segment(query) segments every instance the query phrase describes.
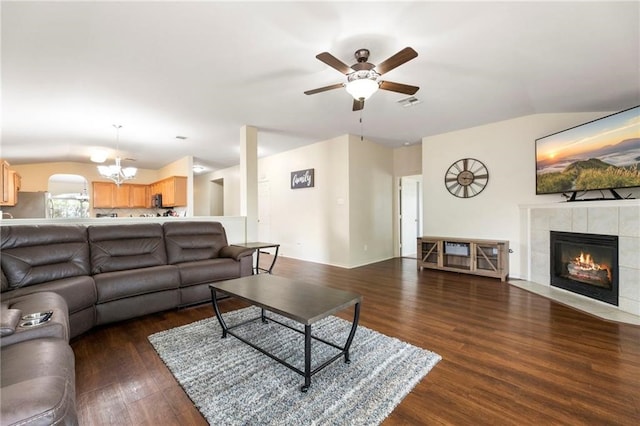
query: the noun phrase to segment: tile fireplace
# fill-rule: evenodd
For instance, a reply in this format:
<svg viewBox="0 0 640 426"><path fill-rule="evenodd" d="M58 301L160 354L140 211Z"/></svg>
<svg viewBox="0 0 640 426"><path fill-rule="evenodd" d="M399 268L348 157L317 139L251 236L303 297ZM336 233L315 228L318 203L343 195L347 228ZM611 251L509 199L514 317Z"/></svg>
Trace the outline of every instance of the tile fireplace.
<svg viewBox="0 0 640 426"><path fill-rule="evenodd" d="M524 267L522 277L533 284L553 290L547 293L561 299L566 303L573 303L582 306L580 299L584 300L584 306L589 306L592 312L619 312L634 315L640 323L640 200L629 200L573 202L521 205L522 240L521 263ZM563 233L574 233L616 236L618 241L617 260L617 297L617 304L605 302L568 290L551 285L551 231ZM598 258L601 254L590 254L595 263L606 263ZM580 251L572 257L580 257Z"/></svg>
<svg viewBox="0 0 640 426"><path fill-rule="evenodd" d="M618 307L618 236L608 235L550 231L550 282L551 286L562 288Z"/></svg>

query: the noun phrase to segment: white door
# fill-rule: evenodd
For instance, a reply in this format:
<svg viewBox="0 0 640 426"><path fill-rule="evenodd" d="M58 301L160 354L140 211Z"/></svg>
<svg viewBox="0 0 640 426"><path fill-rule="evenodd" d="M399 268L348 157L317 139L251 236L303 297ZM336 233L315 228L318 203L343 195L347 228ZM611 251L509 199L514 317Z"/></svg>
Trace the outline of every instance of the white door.
<svg viewBox="0 0 640 426"><path fill-rule="evenodd" d="M402 257L416 257L417 243L417 239L422 233L422 224L421 222L422 212L421 191L422 175L417 175L413 176L401 177L400 202L400 222L401 236L400 240Z"/></svg>

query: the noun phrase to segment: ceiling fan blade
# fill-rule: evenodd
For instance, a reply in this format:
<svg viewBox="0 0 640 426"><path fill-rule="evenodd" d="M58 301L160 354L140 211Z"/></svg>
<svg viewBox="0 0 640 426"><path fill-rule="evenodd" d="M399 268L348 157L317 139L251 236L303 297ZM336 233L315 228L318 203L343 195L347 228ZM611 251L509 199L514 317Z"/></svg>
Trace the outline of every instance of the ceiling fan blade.
<svg viewBox="0 0 640 426"><path fill-rule="evenodd" d="M346 75L354 71L347 65L328 52L323 52L315 56L317 59L323 62L333 68Z"/></svg>
<svg viewBox="0 0 640 426"><path fill-rule="evenodd" d="M375 71L380 74L383 74L401 65L418 56L416 51L410 47L406 47L397 53L386 60L379 64L375 67Z"/></svg>
<svg viewBox="0 0 640 426"><path fill-rule="evenodd" d="M415 94L419 89L419 87L398 83L387 81L381 81L379 87L380 89L385 90L402 93L404 94L411 95Z"/></svg>
<svg viewBox="0 0 640 426"><path fill-rule="evenodd" d="M310 90L304 92L306 95L310 95L330 90L344 87L344 83L338 83L332 85Z"/></svg>
<svg viewBox="0 0 640 426"><path fill-rule="evenodd" d="M358 111L363 109L364 107L364 99L362 99L358 100L354 99L353 106L353 111Z"/></svg>

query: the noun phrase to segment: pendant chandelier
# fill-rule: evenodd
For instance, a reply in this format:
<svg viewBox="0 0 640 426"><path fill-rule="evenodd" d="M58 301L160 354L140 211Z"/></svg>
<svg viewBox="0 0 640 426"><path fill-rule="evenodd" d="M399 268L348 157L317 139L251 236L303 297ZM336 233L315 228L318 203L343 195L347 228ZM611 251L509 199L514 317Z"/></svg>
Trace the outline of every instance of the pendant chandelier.
<svg viewBox="0 0 640 426"><path fill-rule="evenodd" d="M116 130L116 138L117 142L116 151L115 164L107 166L108 165L101 165L97 166L100 175L111 180L118 186L125 181L130 180L135 178L138 169L134 167L121 167L121 159L119 156L119 131L122 126L113 124L113 126Z"/></svg>

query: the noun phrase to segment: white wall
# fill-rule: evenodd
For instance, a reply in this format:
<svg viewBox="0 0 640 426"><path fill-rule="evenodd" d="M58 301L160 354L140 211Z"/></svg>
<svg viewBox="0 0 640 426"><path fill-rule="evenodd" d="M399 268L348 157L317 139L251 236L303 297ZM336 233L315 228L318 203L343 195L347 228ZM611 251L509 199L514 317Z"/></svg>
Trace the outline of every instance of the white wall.
<svg viewBox="0 0 640 426"><path fill-rule="evenodd" d="M238 165L230 168L215 171L200 175L194 176L194 216L240 216L240 169Z"/></svg>
<svg viewBox="0 0 640 426"><path fill-rule="evenodd" d="M550 114L531 115L430 137L423 138L422 159L423 163L424 234L449 237L480 238L508 240L514 253L510 255L510 276L523 279L519 253L524 249L520 236L520 204L527 204L561 202L565 200L561 195L535 195L535 139L607 115L611 112ZM461 199L449 194L444 185L444 174L451 164L462 158L476 158L486 165L489 172L489 182L483 192L473 198Z"/></svg>
<svg viewBox="0 0 640 426"><path fill-rule="evenodd" d="M401 256L400 243L400 223L399 219L400 211L400 195L399 190L401 181L401 177L405 176L422 175L422 143L413 145L400 147L393 150L394 177L394 191L392 215L394 219L393 236L393 256L397 257Z"/></svg>
<svg viewBox="0 0 640 426"><path fill-rule="evenodd" d="M240 216L240 165L229 168L219 170L203 175L198 176L195 180L196 186L193 190L198 193L198 198L195 202L196 209L200 212L208 212L209 215L220 215L219 210L212 211L212 202L215 202L216 193L220 188L220 183L212 183L213 180L221 179L223 183L222 186L224 203L222 216Z"/></svg>
<svg viewBox="0 0 640 426"><path fill-rule="evenodd" d="M397 255L397 181L399 176L423 173L423 234L428 235L509 240L513 252L510 256L510 276L522 279L521 255L525 243L521 241L520 205L566 201L561 195L535 196L535 139L607 115L611 112L586 113L533 115L424 138L421 147L404 147L393 150L346 135L261 159L258 163L258 182L269 190L269 240L280 242L283 256L346 267L352 267L388 258ZM490 173L488 185L480 195L467 199L455 198L444 187L444 173L450 165L461 158L476 158L484 162ZM239 166L199 176L195 185L206 184L215 179L224 179L224 216L238 216L240 209ZM290 172L314 167L316 184L314 188L290 190ZM196 210L200 202L210 204L210 192L197 189ZM628 190L623 195L632 192L636 198L640 196L640 190Z"/></svg>
<svg viewBox="0 0 640 426"><path fill-rule="evenodd" d="M269 205L261 205L260 209L269 217L268 229L260 228L259 240L269 240L281 244L280 253L284 256L344 267L353 267L393 257L393 150L353 136L345 135L260 159L258 163L259 199ZM226 208L231 203L236 203L239 210L238 166L214 172L197 178L197 186L206 185L213 179L223 178L225 215L234 210ZM315 184L313 188L290 189L290 173L295 170L314 169ZM200 211L200 204L209 202L209 196L201 188L197 188L196 210Z"/></svg>
<svg viewBox="0 0 640 426"><path fill-rule="evenodd" d="M393 163L393 155L391 149L351 135L349 141L349 162L348 166L349 178L349 243L350 247L349 266L354 267L393 257L393 198L394 194Z"/></svg>
<svg viewBox="0 0 640 426"><path fill-rule="evenodd" d="M418 175L422 173L422 144L415 144L413 145L400 147L393 150L393 162L394 174L399 177L406 176Z"/></svg>
<svg viewBox="0 0 640 426"><path fill-rule="evenodd" d="M214 215L211 211L211 192L209 188L210 182L208 174L206 175L194 175L194 186L193 190L194 196L194 205L193 212L194 216L205 216Z"/></svg>
<svg viewBox="0 0 640 426"><path fill-rule="evenodd" d="M281 244L281 253L285 256L322 263L349 267L349 214L350 202L348 161L349 157L349 139L347 135L329 140L317 143L261 159L258 165L258 176L262 185L268 182L269 192L269 213L270 221L269 238ZM294 171L313 168L315 184L314 188L290 189L290 173Z"/></svg>

